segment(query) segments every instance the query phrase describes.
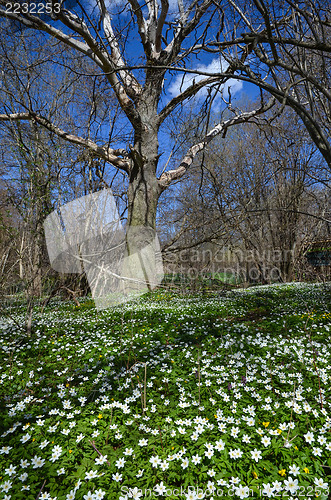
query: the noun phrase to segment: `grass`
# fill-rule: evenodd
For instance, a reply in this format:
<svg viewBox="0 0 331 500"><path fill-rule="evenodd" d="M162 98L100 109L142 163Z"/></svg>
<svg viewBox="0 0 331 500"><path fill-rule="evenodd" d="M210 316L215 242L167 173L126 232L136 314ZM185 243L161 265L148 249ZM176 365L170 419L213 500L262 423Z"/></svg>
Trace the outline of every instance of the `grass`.
<svg viewBox="0 0 331 500"><path fill-rule="evenodd" d="M243 282L234 272L214 272L200 275L198 277L190 276L190 274L180 273L174 275L166 274L164 278L163 283L168 284L173 283L179 287L185 288L185 285L189 289L192 285L192 281L195 280L197 284L203 287L208 289L214 286L215 291L215 285L219 288L221 284L229 284L236 285Z"/></svg>
<svg viewBox="0 0 331 500"><path fill-rule="evenodd" d="M98 313L89 299L77 307L54 300L43 314L35 313L32 337L27 337L18 325L23 321L24 309L15 303L1 319L1 348L0 499L26 499L89 500L163 497L174 499L269 497L328 499L331 474L331 429L330 406L331 353L330 340L331 311L330 288L320 285L292 284L260 287L233 291L212 297L191 296L181 297L171 293L157 292L113 309Z"/></svg>

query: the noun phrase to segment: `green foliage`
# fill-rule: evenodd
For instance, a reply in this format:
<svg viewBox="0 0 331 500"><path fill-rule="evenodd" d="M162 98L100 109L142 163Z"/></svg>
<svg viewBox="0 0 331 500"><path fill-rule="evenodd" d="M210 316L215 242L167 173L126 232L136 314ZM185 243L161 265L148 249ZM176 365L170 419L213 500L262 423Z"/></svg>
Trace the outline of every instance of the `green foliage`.
<svg viewBox="0 0 331 500"><path fill-rule="evenodd" d="M198 485L206 494L208 487L215 487L214 498L222 498L217 489L223 489L223 498L244 497L239 487L251 489L251 496L260 497L267 483L283 488L279 495L288 496L299 487L311 497L317 493L320 499L326 499L331 467L330 371L331 361L330 343L331 303L328 289L317 285L292 284L236 290L206 299L200 296L181 297L172 293L156 292L116 308L98 313L89 299L79 307L57 302L47 313L36 315L33 336L25 337L7 316L1 319L1 389L4 396L1 403L0 482L0 498L29 499L44 498L63 500L92 498L127 499L129 489L160 491L165 487L173 492L167 498L188 498L179 491ZM16 322L23 318L21 306L17 306ZM255 452L261 452L257 459L252 458Z"/></svg>

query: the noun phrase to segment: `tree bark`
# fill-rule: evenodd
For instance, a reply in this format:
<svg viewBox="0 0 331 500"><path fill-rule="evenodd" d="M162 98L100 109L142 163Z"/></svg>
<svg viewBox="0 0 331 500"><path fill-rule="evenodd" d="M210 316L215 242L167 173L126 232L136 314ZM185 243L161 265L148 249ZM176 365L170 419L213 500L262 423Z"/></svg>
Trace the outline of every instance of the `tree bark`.
<svg viewBox="0 0 331 500"><path fill-rule="evenodd" d="M145 287L149 290L155 287L158 282L158 275L161 271L160 267L161 261L160 249L156 232L156 216L158 201L162 190L156 175L158 160L158 140L157 135L159 124L157 113L157 97L158 91L156 83L154 89L150 87L137 105L141 121L135 132L135 145L131 149L132 167L130 172L128 192L128 216L126 232L126 252L124 266L125 271L129 277L137 277L137 282L133 286L140 290Z"/></svg>
<svg viewBox="0 0 331 500"><path fill-rule="evenodd" d="M161 191L155 174L157 158L140 165L136 159L131 173L128 191L128 226L132 227L143 226L151 228L155 231L156 227L156 213L158 201Z"/></svg>
<svg viewBox="0 0 331 500"><path fill-rule="evenodd" d="M137 282L131 282L132 286L126 285L126 290L141 290L147 287L147 291L153 289L157 284L160 267L160 251L156 231L156 214L158 201L161 191L155 173L157 161L157 157L148 160L142 165L139 164L142 158L136 158L131 174L128 192L128 219L126 231L126 252L123 271L124 275L131 279L136 278Z"/></svg>

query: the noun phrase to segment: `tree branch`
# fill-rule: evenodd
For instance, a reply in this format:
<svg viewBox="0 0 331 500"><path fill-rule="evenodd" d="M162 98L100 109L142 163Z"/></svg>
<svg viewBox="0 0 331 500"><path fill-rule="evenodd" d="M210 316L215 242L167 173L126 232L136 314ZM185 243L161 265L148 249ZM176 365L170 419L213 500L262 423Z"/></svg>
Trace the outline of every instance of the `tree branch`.
<svg viewBox="0 0 331 500"><path fill-rule="evenodd" d="M198 6L198 1L194 0L191 4L186 11L182 11L180 18L178 22L176 32L172 40L165 49L165 51L168 55L166 63L172 62L179 53L183 40L191 33L198 24L200 20L205 13L209 7L213 2L213 0L204 0L200 6ZM188 19L194 8L196 8L193 18L189 22Z"/></svg>
<svg viewBox="0 0 331 500"><path fill-rule="evenodd" d="M195 82L191 85L184 91L169 101L159 114L160 123L162 123L165 119L175 108L179 104L188 98L196 95L198 91L207 86L214 83L225 84L228 79L233 78L233 74L229 73L234 69L229 66L227 70L223 73L218 73L217 76L210 76L196 83ZM207 75L209 74L198 70L187 70L180 68L183 71L195 75ZM223 78L224 82L219 81Z"/></svg>
<svg viewBox="0 0 331 500"><path fill-rule="evenodd" d="M136 18L138 29L138 30L144 49L146 55L149 56L151 55L151 48L147 35L147 25L144 17L142 13L142 9L138 2L138 0L128 0L131 5L132 11Z"/></svg>
<svg viewBox="0 0 331 500"><path fill-rule="evenodd" d="M111 18L109 13L106 8L104 0L97 0L99 7L100 12L104 27L104 31L108 42L111 49L111 57L114 67L126 67L120 51L119 47L118 42L114 34L111 22ZM127 94L133 98L141 94L142 90L141 86L133 75L127 70L120 70L119 74L121 78Z"/></svg>
<svg viewBox="0 0 331 500"><path fill-rule="evenodd" d="M275 99L273 96L268 102L257 109L249 112L243 113L217 125L211 130L206 135L200 142L192 146L187 152L177 169L164 172L159 179L159 184L162 190L164 190L175 180L182 178L192 163L196 155L201 151L217 136L221 134L224 138L228 127L249 121L250 119L263 113L270 109L275 103Z"/></svg>
<svg viewBox="0 0 331 500"><path fill-rule="evenodd" d="M303 104L289 95L289 91L292 85L290 83L287 89L282 89L267 83L256 75L254 73L248 65L243 65L242 70L245 71L250 81L266 91L276 98L282 105L287 105L295 111L302 120L310 136L329 166L331 166L331 147L320 124L305 107Z"/></svg>
<svg viewBox="0 0 331 500"><path fill-rule="evenodd" d="M60 41L84 54L92 60L102 69L111 85L122 108L128 118L132 124L137 123L138 117L131 100L117 77L116 72L118 69L114 64L109 54L101 48L89 31L84 21L73 14L69 11L62 9L58 15L58 17L64 25L71 29L82 37L86 43L84 43L45 22L36 16L29 14L20 15L11 12L7 12L2 8L0 11L0 16L15 20L26 26L43 31ZM5 0L0 0L0 4L5 5Z"/></svg>
<svg viewBox="0 0 331 500"><path fill-rule="evenodd" d="M160 16L157 25L155 39L155 49L157 53L161 52L161 47L162 33L163 27L165 22L169 7L169 4L168 0L161 0L161 5L162 7Z"/></svg>
<svg viewBox="0 0 331 500"><path fill-rule="evenodd" d="M122 149L115 150L104 146L100 146L91 140L80 137L66 132L52 123L47 119L34 113L22 112L23 113L0 114L0 121L25 120L29 120L34 121L65 140L86 148L96 156L102 158L116 167L128 173L130 170L130 161L131 160L119 157L127 155L126 151Z"/></svg>
<svg viewBox="0 0 331 500"><path fill-rule="evenodd" d="M11 12L7 12L3 9L0 9L0 16L16 21L28 27L36 29L41 30L49 34L58 40L75 49L87 56L95 62L99 67L103 68L103 63L101 59L93 52L91 52L90 47L87 43L84 43L71 36L64 33L60 30L54 27L43 21L39 18L30 14L25 14L25 16L19 15ZM1 0L0 4L5 5L5 1Z"/></svg>

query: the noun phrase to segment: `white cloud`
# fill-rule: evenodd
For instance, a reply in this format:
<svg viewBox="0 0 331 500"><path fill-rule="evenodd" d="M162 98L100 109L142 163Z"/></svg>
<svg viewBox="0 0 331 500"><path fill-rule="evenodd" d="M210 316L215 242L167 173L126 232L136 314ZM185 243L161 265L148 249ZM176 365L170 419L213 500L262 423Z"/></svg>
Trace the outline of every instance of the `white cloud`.
<svg viewBox="0 0 331 500"><path fill-rule="evenodd" d="M169 0L169 12L178 12L178 1L176 0Z"/></svg>
<svg viewBox="0 0 331 500"><path fill-rule="evenodd" d="M186 73L188 74L179 73L172 84L169 86L168 91L173 98L187 89L193 82L194 79L196 83L206 78L209 75L201 75L193 73ZM223 72L227 69L228 65L226 62L221 62L220 59L214 59L207 65L202 64L197 66L195 69L205 73L219 73ZM227 91L231 86L231 94L233 95L241 90L243 86L243 82L235 79L230 79L221 87L226 97ZM201 89L196 96L199 99L203 99L206 97L208 90L208 86Z"/></svg>

